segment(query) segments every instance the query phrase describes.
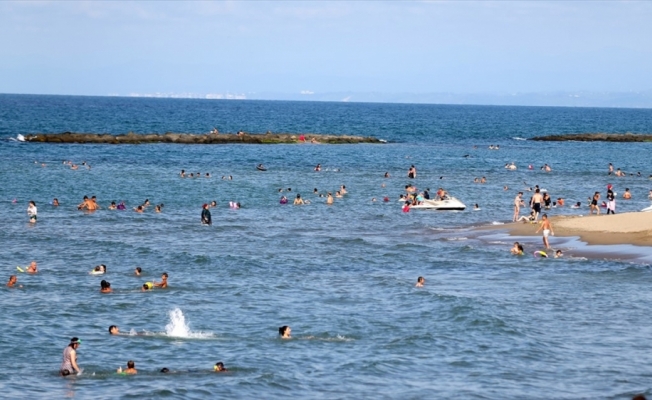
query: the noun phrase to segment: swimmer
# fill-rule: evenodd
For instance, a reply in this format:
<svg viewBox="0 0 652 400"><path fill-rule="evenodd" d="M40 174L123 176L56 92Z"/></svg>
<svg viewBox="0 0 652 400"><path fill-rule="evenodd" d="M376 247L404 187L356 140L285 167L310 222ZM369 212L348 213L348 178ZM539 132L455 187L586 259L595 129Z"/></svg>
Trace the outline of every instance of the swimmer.
<svg viewBox="0 0 652 400"><path fill-rule="evenodd" d="M288 326L286 325L278 328L279 334L281 339L290 339L291 337L291 328Z"/></svg>
<svg viewBox="0 0 652 400"><path fill-rule="evenodd" d="M108 329L110 335L119 335L119 328L115 325L110 325Z"/></svg>
<svg viewBox="0 0 652 400"><path fill-rule="evenodd" d="M134 211L138 213L143 213L144 211L143 206L141 205L138 206L133 208Z"/></svg>
<svg viewBox="0 0 652 400"><path fill-rule="evenodd" d="M478 211L481 210L478 204L476 203L474 206L474 211Z"/></svg>
<svg viewBox="0 0 652 400"><path fill-rule="evenodd" d="M142 205L143 208L145 208L149 206L150 204L150 203L149 199L145 199L144 203Z"/></svg>
<svg viewBox="0 0 652 400"><path fill-rule="evenodd" d="M109 282L105 280L102 280L101 282L101 286L100 293L111 293L112 291L111 286Z"/></svg>
<svg viewBox="0 0 652 400"><path fill-rule="evenodd" d="M317 164L314 168L314 171L317 172L321 171L322 167L321 168L321 164Z"/></svg>
<svg viewBox="0 0 652 400"><path fill-rule="evenodd" d="M408 171L407 177L410 179L412 179L416 178L417 174L416 167L413 165L411 165Z"/></svg>
<svg viewBox="0 0 652 400"><path fill-rule="evenodd" d="M581 202L577 202L575 205L571 206L571 208L576 209L582 208L581 207Z"/></svg>
<svg viewBox="0 0 652 400"><path fill-rule="evenodd" d="M161 207L160 205L156 205L155 207L155 211L156 213L160 213L161 211Z"/></svg>
<svg viewBox="0 0 652 400"><path fill-rule="evenodd" d="M185 178L186 177L185 170L182 169L180 173L180 177L183 178Z"/></svg>
<svg viewBox="0 0 652 400"><path fill-rule="evenodd" d="M154 287L167 288L168 284L167 283L168 275L165 271L162 275L161 280L162 278L161 282L158 282L154 283Z"/></svg>
<svg viewBox="0 0 652 400"><path fill-rule="evenodd" d="M300 193L299 195L298 193L293 203L295 205L304 205L305 203L301 197Z"/></svg>
<svg viewBox="0 0 652 400"><path fill-rule="evenodd" d="M336 196L334 197L341 198L343 197L340 191L336 191Z"/></svg>
<svg viewBox="0 0 652 400"><path fill-rule="evenodd" d="M346 186L345 185L341 185L340 192L343 195L348 193L346 189Z"/></svg>
<svg viewBox="0 0 652 400"><path fill-rule="evenodd" d="M560 258L564 255L563 254L562 250L557 250L555 253L554 259L555 258Z"/></svg>
<svg viewBox="0 0 652 400"><path fill-rule="evenodd" d="M416 283L415 287L423 287L426 279L421 276L419 276Z"/></svg>
<svg viewBox="0 0 652 400"><path fill-rule="evenodd" d="M59 206L59 202L57 198L54 198L52 204L52 205L56 207L57 206Z"/></svg>
<svg viewBox="0 0 652 400"><path fill-rule="evenodd" d="M522 245L518 242L515 242L513 247L510 250L511 254L516 255L523 255L524 251L524 249Z"/></svg>
<svg viewBox="0 0 652 400"><path fill-rule="evenodd" d="M135 367L135 363L132 359L127 362L127 368L123 370L121 366L117 369L117 373L120 374L129 374L129 375L133 374L137 374L137 371Z"/></svg>
<svg viewBox="0 0 652 400"><path fill-rule="evenodd" d="M213 370L215 371L213 372L226 372L228 371L225 367L223 362L217 362L214 366Z"/></svg>
<svg viewBox="0 0 652 400"><path fill-rule="evenodd" d="M328 192L327 197L326 204L328 205L332 205L334 201L333 197L331 192Z"/></svg>
<svg viewBox="0 0 652 400"><path fill-rule="evenodd" d="M408 213L410 210L410 205L409 201L406 201L403 206L402 208L402 212L404 213Z"/></svg>
<svg viewBox="0 0 652 400"><path fill-rule="evenodd" d="M73 337L70 341L69 345L64 349L63 354L63 358L62 363L60 367L60 375L67 376L73 373L81 374L81 370L77 363L77 355L76 351L81 343L81 341L77 337Z"/></svg>
<svg viewBox="0 0 652 400"><path fill-rule="evenodd" d="M287 204L288 202L288 200L286 196L282 196L279 202L281 204Z"/></svg>
<svg viewBox="0 0 652 400"><path fill-rule="evenodd" d="M548 238L549 234L554 236L554 231L551 223L549 219L548 218L547 214L543 214L542 217L542 222L540 226L535 233L537 233L541 230L543 230L543 242L546 247L546 249L550 249Z"/></svg>
<svg viewBox="0 0 652 400"><path fill-rule="evenodd" d="M210 204L209 208L213 208L217 206L217 202L216 201L212 201Z"/></svg>
<svg viewBox="0 0 652 400"><path fill-rule="evenodd" d="M37 208L34 201L29 201L29 205L27 209L27 213L29 217L29 222L32 223L36 223L37 219Z"/></svg>
<svg viewBox="0 0 652 400"><path fill-rule="evenodd" d="M385 178L390 178L390 176L389 172L385 172L384 177Z"/></svg>
<svg viewBox="0 0 652 400"><path fill-rule="evenodd" d="M115 201L112 201L109 207L108 206L108 210L115 210L117 209L117 205L116 205Z"/></svg>
<svg viewBox="0 0 652 400"><path fill-rule="evenodd" d="M154 285L152 282L147 282L143 284L142 287L141 291L149 291L153 289Z"/></svg>
<svg viewBox="0 0 652 400"><path fill-rule="evenodd" d="M134 272L136 276L140 276L142 273L142 268L140 267L136 267Z"/></svg>
<svg viewBox="0 0 652 400"><path fill-rule="evenodd" d="M118 210L126 210L126 206L124 201L122 201L118 204L117 209Z"/></svg>
<svg viewBox="0 0 652 400"><path fill-rule="evenodd" d="M632 196L629 188L626 188L624 193L623 194L623 199L631 199Z"/></svg>
<svg viewBox="0 0 652 400"><path fill-rule="evenodd" d="M210 173L207 172L205 175L206 178L210 178L211 177Z"/></svg>
<svg viewBox="0 0 652 400"><path fill-rule="evenodd" d="M20 285L16 286L17 282L17 278L16 275L11 275L6 285L8 288L17 287L22 288L22 285Z"/></svg>
<svg viewBox="0 0 652 400"><path fill-rule="evenodd" d="M386 196L384 197L383 198L383 202L389 202L390 200L391 199L387 196Z"/></svg>
<svg viewBox="0 0 652 400"><path fill-rule="evenodd" d="M32 261L25 271L26 272L30 274L34 274L38 273L38 270L36 261Z"/></svg>
<svg viewBox="0 0 652 400"><path fill-rule="evenodd" d="M318 194L318 189L316 188L314 188L313 192L314 194Z"/></svg>
<svg viewBox="0 0 652 400"><path fill-rule="evenodd" d="M483 176L480 181L481 185L482 184L486 183L486 178Z"/></svg>
<svg viewBox="0 0 652 400"><path fill-rule="evenodd" d="M106 273L106 266L103 264L96 266L91 272L91 274L97 275Z"/></svg>

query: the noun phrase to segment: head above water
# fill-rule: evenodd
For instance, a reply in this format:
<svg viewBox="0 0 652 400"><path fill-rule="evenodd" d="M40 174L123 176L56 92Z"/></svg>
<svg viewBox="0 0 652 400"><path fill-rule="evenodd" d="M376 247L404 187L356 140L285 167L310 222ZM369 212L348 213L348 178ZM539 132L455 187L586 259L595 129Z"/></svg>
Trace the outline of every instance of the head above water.
<svg viewBox="0 0 652 400"><path fill-rule="evenodd" d="M115 335L119 333L119 329L116 325L113 325L109 326L108 330L111 335Z"/></svg>
<svg viewBox="0 0 652 400"><path fill-rule="evenodd" d="M284 337L288 337L290 334L291 330L289 326L285 325L278 328L279 334L280 336Z"/></svg>

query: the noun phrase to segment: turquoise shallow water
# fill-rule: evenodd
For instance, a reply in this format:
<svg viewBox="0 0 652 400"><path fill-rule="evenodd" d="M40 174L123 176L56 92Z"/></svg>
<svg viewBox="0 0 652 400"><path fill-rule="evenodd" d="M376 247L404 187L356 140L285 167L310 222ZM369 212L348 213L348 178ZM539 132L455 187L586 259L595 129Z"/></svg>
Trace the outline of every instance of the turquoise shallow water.
<svg viewBox="0 0 652 400"><path fill-rule="evenodd" d="M617 204L621 212L649 206L650 144L540 143L513 139L551 133L597 131L652 132L652 110L635 110L171 100L0 95L0 137L39 131L163 132L167 131L202 132L216 126L223 131L247 130L371 134L391 141L385 145L274 145L180 146L164 144L129 146L51 145L0 141L0 251L5 279L19 266L37 259L41 272L35 276L19 275L20 290L3 288L0 297L5 323L0 338L0 366L12 373L0 374L0 387L7 398L160 398L254 397L343 398L383 397L392 398L630 398L633 393L652 393L648 310L651 306L649 252L646 248L591 251L577 241L555 237L552 242L571 256L557 261L509 256L510 239L498 232L478 234L469 227L510 220L514 192L536 183L570 202L579 201L612 182L620 194L628 186L635 199ZM409 180L404 177L410 164L418 166L418 188L443 186L469 206L479 202L483 211L401 213L396 200ZM56 376L63 349L73 335L83 339L78 358L85 374L67 380ZM163 214L106 211L111 200L125 200L131 208L146 199L165 204ZM288 188L313 202L304 207L278 205L278 188ZM350 193L330 208L311 191L334 191L344 183ZM169 333L170 311L181 310L190 331L175 337ZM171 288L141 294L139 286L168 272ZM103 209L89 215L74 209L84 195L96 195ZM198 224L201 203L217 200L211 228ZM607 178L608 161L628 172L641 171L643 177ZM114 369L133 358L140 374L133 377L115 376ZM35 200L39 208L39 222L31 227L25 212L28 200ZM180 179L179 170L212 173L212 179ZM71 171L62 160L87 161L93 169ZM106 329L112 324L141 335L109 336ZM277 327L290 324L294 340L278 340ZM209 372L216 361L223 361L232 372L218 375ZM92 276L87 273L100 262L108 266L107 276ZM116 293L100 295L99 280L109 280ZM524 167L552 164L551 174ZM427 278L424 289L413 288L417 275ZM513 160L521 168L508 173L502 165ZM241 201L243 209L229 210L228 201ZM157 372L163 366L179 372L168 376ZM144 268L144 277L132 276L135 265ZM485 186L472 183L480 175L489 179ZM256 163L268 165L268 172L255 171ZM57 209L48 204L54 196L62 203ZM556 209L551 214L588 212ZM319 162L325 169L319 174L311 169ZM488 144L500 144L500 151L487 150ZM371 201L388 195L392 202ZM526 244L534 251L538 238Z"/></svg>

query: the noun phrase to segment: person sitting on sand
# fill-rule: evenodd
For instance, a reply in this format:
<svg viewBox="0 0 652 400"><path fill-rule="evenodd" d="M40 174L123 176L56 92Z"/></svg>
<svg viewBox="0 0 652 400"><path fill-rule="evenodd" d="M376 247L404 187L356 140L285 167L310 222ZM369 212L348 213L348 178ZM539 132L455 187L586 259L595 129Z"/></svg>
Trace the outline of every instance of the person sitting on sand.
<svg viewBox="0 0 652 400"><path fill-rule="evenodd" d="M213 372L228 372L228 371L225 367L223 362L217 362L214 366L213 370L215 371Z"/></svg>
<svg viewBox="0 0 652 400"><path fill-rule="evenodd" d="M167 283L168 275L165 271L162 275L161 282L156 282L154 283L154 287L165 288L167 288L168 284Z"/></svg>
<svg viewBox="0 0 652 400"><path fill-rule="evenodd" d="M27 268L25 272L30 274L34 274L38 273L38 270L36 261L32 261L28 267Z"/></svg>
<svg viewBox="0 0 652 400"><path fill-rule="evenodd" d="M286 325L278 328L280 338L285 339L290 339L291 337L291 329L290 327Z"/></svg>
<svg viewBox="0 0 652 400"><path fill-rule="evenodd" d="M415 287L423 287L426 279L421 276L419 276L416 283Z"/></svg>
<svg viewBox="0 0 652 400"><path fill-rule="evenodd" d="M117 373L120 374L129 374L129 375L133 374L137 374L137 371L135 367L135 362L131 360L130 359L127 363L127 368L123 370L121 366L117 369Z"/></svg>
<svg viewBox="0 0 652 400"><path fill-rule="evenodd" d="M22 288L22 285L20 285L16 286L17 282L17 278L16 275L11 275L6 285L8 288L17 287Z"/></svg>
<svg viewBox="0 0 652 400"><path fill-rule="evenodd" d="M535 223L536 221L536 212L533 210L532 209L529 215L530 216L520 216L518 220L515 222L521 222L521 221L525 223Z"/></svg>
<svg viewBox="0 0 652 400"><path fill-rule="evenodd" d="M294 200L293 204L296 205L304 205L305 203L303 199L302 199L300 194L297 194L295 199Z"/></svg>
<svg viewBox="0 0 652 400"><path fill-rule="evenodd" d="M518 242L515 242L513 247L510 250L511 254L516 255L523 255L524 253L524 249L522 245Z"/></svg>
<svg viewBox="0 0 652 400"><path fill-rule="evenodd" d="M101 283L101 287L100 292L103 293L111 293L112 291L111 286L109 282L105 280L102 280Z"/></svg>

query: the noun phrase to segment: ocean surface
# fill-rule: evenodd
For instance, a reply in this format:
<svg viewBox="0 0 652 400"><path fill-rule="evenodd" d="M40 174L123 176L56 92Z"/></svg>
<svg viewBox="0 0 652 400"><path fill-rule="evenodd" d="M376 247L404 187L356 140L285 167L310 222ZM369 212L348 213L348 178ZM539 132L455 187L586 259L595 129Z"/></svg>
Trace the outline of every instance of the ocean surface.
<svg viewBox="0 0 652 400"><path fill-rule="evenodd" d="M588 214L588 208L573 210L567 206L613 184L619 197L617 211L637 211L649 205L652 143L546 143L525 140L537 135L592 132L652 133L652 109L615 109L241 101L0 95L0 264L4 281L15 273L22 288L0 288L3 323L0 340L0 391L4 398L312 398L630 399L636 393L652 394L651 249L633 246L588 246L574 238L552 238L551 244L567 253L563 259L533 258L532 251L541 249L540 237L523 238L528 256L514 257L508 253L514 239L499 231L479 231L473 228L510 221L515 193L538 184L555 198L565 197L567 207L551 209L548 214ZM77 145L21 143L11 139L20 134L67 131L120 133L207 132L216 126L222 132L305 132L372 136L389 141L385 144L343 145ZM398 198L408 183L435 191L441 186L468 206L464 212L401 211ZM65 379L57 375L63 350L73 336L83 339L77 355L83 374ZM162 272L169 273L169 288L140 292L143 282L160 280ZM93 213L76 210L84 195L97 196L101 209ZM335 192L344 184L349 192L329 207L317 193ZM213 226L200 225L201 206L214 200ZM279 205L281 194L291 199L298 194L311 203L303 206ZM139 375L122 377L114 372L134 359ZM26 211L29 199L38 205L38 223L30 224ZM609 161L629 175L621 178L606 175ZM33 260L38 261L39 274L16 273ZM278 339L278 326L290 325L293 339ZM128 211L108 211L110 201L126 201ZM147 198L152 204L142 215L131 210ZM98 264L108 265L106 276L88 274ZM99 293L101 279L111 282L113 294ZM215 374L211 367L222 360L230 372ZM180 170L213 176L180 179ZM125 335L109 336L107 328L115 323ZM406 179L409 165L417 166L417 179ZM634 194L630 201L619 199L626 187ZM414 288L418 275L426 278L425 288ZM241 202L241 210L229 209L229 202ZM163 213L154 213L153 205L164 203ZM62 162L69 160L81 166L77 171ZM505 163L517 164L518 171L505 170ZM132 273L137 265L144 270L140 278ZM554 169L548 174L539 168L546 163ZM268 167L266 173L255 169L259 162ZM486 185L472 182L484 176ZM159 373L164 366L175 373ZM60 207L49 204L58 197Z"/></svg>

